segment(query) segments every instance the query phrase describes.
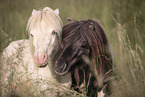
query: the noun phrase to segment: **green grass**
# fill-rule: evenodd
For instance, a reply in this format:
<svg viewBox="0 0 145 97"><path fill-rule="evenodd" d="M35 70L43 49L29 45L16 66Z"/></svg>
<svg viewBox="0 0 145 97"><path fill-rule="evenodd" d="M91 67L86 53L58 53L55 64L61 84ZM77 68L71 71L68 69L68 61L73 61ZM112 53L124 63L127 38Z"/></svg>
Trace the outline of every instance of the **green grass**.
<svg viewBox="0 0 145 97"><path fill-rule="evenodd" d="M129 35L126 30L121 24L116 21L117 26L116 29L118 37L118 45L117 43L118 49L116 49L117 55L113 55L116 56L115 61L117 61L114 67L115 75L117 79L117 80L112 81L113 97L144 97L145 95L144 93L145 89L145 68L144 63L142 59L144 52L144 50L141 45L137 44L139 43L134 44L135 46L134 50L132 45L131 47L131 40L129 39Z"/></svg>
<svg viewBox="0 0 145 97"><path fill-rule="evenodd" d="M145 0L0 0L0 52L12 41L24 38L28 38L28 34L25 30L28 19L30 16L33 9L37 10L48 6L54 9L59 8L60 12L60 16L62 20L64 25L67 23L67 18L70 18L74 20L89 19L99 19L103 24L109 41L112 47L114 55L114 70L116 79L112 83L112 87L113 93L111 97L144 97L145 95L144 90L145 92L145 67L144 63L145 55L145 44L144 46L145 38L145 29L144 31L145 23L145 9L144 11L145 4Z"/></svg>

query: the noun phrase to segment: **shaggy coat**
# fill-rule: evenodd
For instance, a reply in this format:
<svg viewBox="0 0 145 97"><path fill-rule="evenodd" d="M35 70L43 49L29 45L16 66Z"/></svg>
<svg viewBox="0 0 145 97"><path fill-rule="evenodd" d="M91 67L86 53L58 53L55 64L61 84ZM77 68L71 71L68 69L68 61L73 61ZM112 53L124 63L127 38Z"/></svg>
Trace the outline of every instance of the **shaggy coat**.
<svg viewBox="0 0 145 97"><path fill-rule="evenodd" d="M111 48L108 41L104 31L100 23L96 21L92 20L83 20L81 21L71 22L63 27L62 36L62 46L63 50L57 61L55 65L55 70L58 74L63 75L68 74L66 73L71 72L72 80L72 87L76 90L80 92L81 92L80 86L82 86L82 84L85 84L86 89L88 97L89 96L97 96L97 92L102 91L100 90L108 91L109 83L109 76L111 75L112 69L113 59L112 55Z"/></svg>

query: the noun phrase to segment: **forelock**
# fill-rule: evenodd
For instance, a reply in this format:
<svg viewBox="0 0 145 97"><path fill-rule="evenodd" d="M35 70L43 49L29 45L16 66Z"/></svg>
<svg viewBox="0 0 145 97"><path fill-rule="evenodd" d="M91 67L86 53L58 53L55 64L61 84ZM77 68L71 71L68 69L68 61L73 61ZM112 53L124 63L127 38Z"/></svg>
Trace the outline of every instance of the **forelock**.
<svg viewBox="0 0 145 97"><path fill-rule="evenodd" d="M62 31L62 26L63 26L62 22L59 16L55 14L53 10L52 9L47 7L48 8L45 8L42 10L37 11L30 17L28 21L27 28L28 32L29 32L37 27L41 27L40 26L41 21L45 22L46 26L47 26L55 30L56 30L56 33L57 31L60 36Z"/></svg>

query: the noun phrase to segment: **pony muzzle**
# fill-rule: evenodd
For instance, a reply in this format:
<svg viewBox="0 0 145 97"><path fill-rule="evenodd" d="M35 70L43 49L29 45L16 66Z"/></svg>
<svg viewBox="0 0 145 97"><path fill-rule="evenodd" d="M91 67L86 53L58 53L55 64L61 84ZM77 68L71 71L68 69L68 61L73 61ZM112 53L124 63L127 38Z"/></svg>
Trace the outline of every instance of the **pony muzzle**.
<svg viewBox="0 0 145 97"><path fill-rule="evenodd" d="M68 73L67 66L67 64L65 62L64 65L60 66L59 67L59 63L58 65L56 61L55 68L55 72L60 75L64 75Z"/></svg>
<svg viewBox="0 0 145 97"><path fill-rule="evenodd" d="M38 54L34 54L34 60L39 67L43 67L47 65L47 54L45 53L42 53Z"/></svg>

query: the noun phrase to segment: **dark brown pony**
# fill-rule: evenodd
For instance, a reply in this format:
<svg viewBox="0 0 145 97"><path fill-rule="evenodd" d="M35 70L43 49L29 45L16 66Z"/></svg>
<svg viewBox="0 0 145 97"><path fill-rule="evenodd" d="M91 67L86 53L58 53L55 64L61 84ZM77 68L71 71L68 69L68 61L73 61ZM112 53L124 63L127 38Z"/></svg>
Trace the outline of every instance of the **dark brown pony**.
<svg viewBox="0 0 145 97"><path fill-rule="evenodd" d="M110 93L109 90L109 78L111 74L112 70L112 68L113 60L110 46L103 29L99 22L92 20L83 20L81 21L71 22L63 27L62 38L62 46L63 50L55 65L55 70L57 74L63 75L68 74L66 73L71 72L72 80L72 86L76 91L81 92L79 88L83 83L86 87L87 95L88 96L96 97L98 92L102 90L105 92Z"/></svg>

